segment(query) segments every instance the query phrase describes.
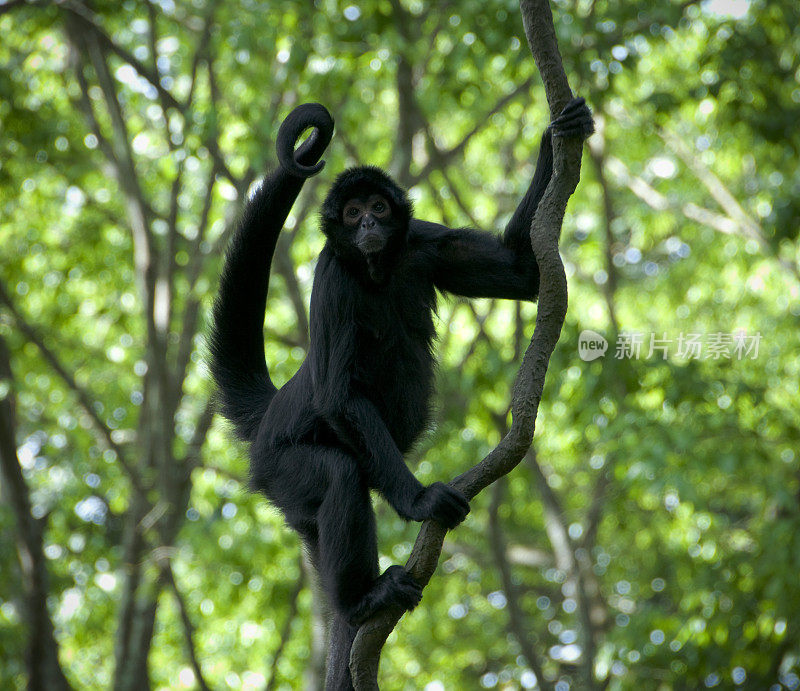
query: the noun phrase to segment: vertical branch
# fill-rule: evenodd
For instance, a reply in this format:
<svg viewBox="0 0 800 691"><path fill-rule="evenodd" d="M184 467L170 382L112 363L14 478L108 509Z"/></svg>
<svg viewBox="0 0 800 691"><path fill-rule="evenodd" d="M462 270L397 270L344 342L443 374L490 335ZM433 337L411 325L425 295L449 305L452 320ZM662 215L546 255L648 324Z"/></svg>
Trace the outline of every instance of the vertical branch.
<svg viewBox="0 0 800 691"><path fill-rule="evenodd" d="M179 612L184 632L185 639L190 660L196 677L198 686L201 691L210 691L202 671L198 657L194 641L194 628L185 601L175 580L174 573L168 557L162 565L162 575L172 589L179 608Z"/></svg>
<svg viewBox="0 0 800 691"><path fill-rule="evenodd" d="M565 271L559 254L558 243L567 203L579 180L582 144L579 138L560 138L555 141L553 175L534 218L531 233L532 246L540 271L540 295L535 330L519 371L512 396L513 421L509 431L494 450L478 464L454 480L453 484L471 498L499 478L511 471L522 459L530 447L549 360L559 338L567 307L567 288ZM572 97L558 49L548 0L520 0L526 35L535 60L543 79L551 113L557 115ZM391 610L383 612L361 626L352 647L350 665L354 686L357 690L376 689L380 654L387 638L398 622L402 612ZM422 525L406 568L423 587L435 571L446 531L431 520Z"/></svg>
<svg viewBox="0 0 800 691"><path fill-rule="evenodd" d="M43 548L42 523L36 520L31 512L30 494L17 457L15 403L10 356L4 339L0 336L0 474L4 498L12 508L17 523L17 552L22 578L28 634L28 645L26 662L29 691L68 691L71 687L65 677L58 658L58 645L55 637L53 624L47 608L49 589L48 576Z"/></svg>
<svg viewBox="0 0 800 691"><path fill-rule="evenodd" d="M538 655L531 641L525 622L525 615L519 604L519 589L513 580L508 559L505 536L500 521L499 510L507 483L503 477L493 485L491 503L489 509L489 526L490 546L493 553L495 564L500 572L502 586L507 600L510 630L520 647L521 652L529 666L536 676L538 687L544 691L549 691L551 686L544 676L543 668Z"/></svg>
<svg viewBox="0 0 800 691"><path fill-rule="evenodd" d="M617 271L613 261L613 247L614 243L613 226L616 215L613 197L606 173L606 155L604 118L596 118L597 125L595 135L589 145L590 156L601 188L604 208L605 253L607 280L603 287L603 291L607 306L611 324L615 335L619 332L614 299L617 287Z"/></svg>
<svg viewBox="0 0 800 691"><path fill-rule="evenodd" d="M596 641L597 636L591 613L591 603L588 593L587 579L584 570L585 564L579 563L568 532L566 513L562 502L551 487L537 460L535 452L532 450L527 456L527 462L536 480L541 495L545 518L545 529L552 548L557 568L564 573L573 586L581 623L581 645L582 653L578 669L582 679L582 688L589 690L596 688L593 672L597 646Z"/></svg>
<svg viewBox="0 0 800 691"><path fill-rule="evenodd" d="M279 644L273 656L270 677L263 691L271 691L275 688L278 681L278 672L277 667L290 637L293 623L296 618L298 611L298 602L300 594L304 585L305 577L305 572L303 565L304 554L301 553L299 560L299 574L294 587L289 595L287 616L281 631L279 639Z"/></svg>
<svg viewBox="0 0 800 691"><path fill-rule="evenodd" d="M29 342L35 345L44 359L54 372L61 378L69 389L74 392L80 406L89 417L101 443L116 454L116 458L127 475L134 489L138 494L143 495L145 490L137 473L132 465L128 462L127 457L122 448L115 442L110 429L98 414L95 403L87 391L78 384L75 378L66 368L52 349L50 349L36 327L28 321L19 311L4 283L0 279L0 303L4 304L19 330Z"/></svg>
<svg viewBox="0 0 800 691"><path fill-rule="evenodd" d="M66 32L73 49L73 67L81 91L83 108L91 126L99 132L101 128L89 93L88 66L92 68L111 126L109 139L100 138L109 164L116 175L127 204L129 228L133 239L135 276L142 299L147 336L146 345L147 372L144 382L144 399L139 420L137 436L140 448L140 469L159 469L159 491L177 505L174 499L176 486L172 447L174 432L171 413L162 409L165 401L169 409L171 385L166 355L169 293L164 285L159 286L159 258L151 224L154 215L148 204L136 167L128 128L115 83L108 64L109 52L120 56L114 43L102 31L80 3L71 2L64 6ZM144 544L140 522L151 508L150 501L141 495L134 495L125 516L123 550L126 572L125 586L120 601L114 653L116 662L114 690L131 691L149 688L147 665L155 622L158 594L163 584L142 572L141 555ZM146 73L160 93L160 80L147 66L139 64L137 69ZM169 94L163 93L164 103L179 108Z"/></svg>

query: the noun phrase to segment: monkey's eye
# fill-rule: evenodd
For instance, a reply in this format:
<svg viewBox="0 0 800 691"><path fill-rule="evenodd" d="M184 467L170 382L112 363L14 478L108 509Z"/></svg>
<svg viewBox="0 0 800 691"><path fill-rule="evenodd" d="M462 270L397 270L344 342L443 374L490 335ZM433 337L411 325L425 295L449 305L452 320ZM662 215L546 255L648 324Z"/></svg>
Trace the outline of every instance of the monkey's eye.
<svg viewBox="0 0 800 691"><path fill-rule="evenodd" d="M353 218L357 217L360 213L359 209L356 207L351 207L353 206L346 208L346 215L352 218Z"/></svg>
<svg viewBox="0 0 800 691"><path fill-rule="evenodd" d="M378 213L379 213L383 212L386 208L386 206L382 201L378 201L373 204L373 210Z"/></svg>

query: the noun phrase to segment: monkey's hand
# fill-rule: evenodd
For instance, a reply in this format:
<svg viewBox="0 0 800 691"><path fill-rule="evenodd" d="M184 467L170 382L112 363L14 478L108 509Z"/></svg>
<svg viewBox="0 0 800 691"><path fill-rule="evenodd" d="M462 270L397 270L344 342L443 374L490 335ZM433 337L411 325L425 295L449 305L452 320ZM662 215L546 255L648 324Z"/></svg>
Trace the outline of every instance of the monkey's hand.
<svg viewBox="0 0 800 691"><path fill-rule="evenodd" d="M470 510L469 504L462 492L441 482L435 482L422 490L414 500L409 516L412 520L421 521L432 519L447 529L452 529L462 522Z"/></svg>
<svg viewBox="0 0 800 691"><path fill-rule="evenodd" d="M594 132L594 125L591 111L587 105L584 98L578 97L569 102L564 108L559 116L550 123L550 129L553 137L579 136L585 139Z"/></svg>

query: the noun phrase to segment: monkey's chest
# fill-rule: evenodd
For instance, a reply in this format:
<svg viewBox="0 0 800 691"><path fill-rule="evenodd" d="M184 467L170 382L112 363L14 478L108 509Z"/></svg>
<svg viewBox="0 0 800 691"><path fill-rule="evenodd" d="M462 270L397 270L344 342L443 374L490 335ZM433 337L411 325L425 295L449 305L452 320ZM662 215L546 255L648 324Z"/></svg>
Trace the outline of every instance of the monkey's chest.
<svg viewBox="0 0 800 691"><path fill-rule="evenodd" d="M356 359L355 384L376 406L401 451L406 451L424 429L429 417L429 402L433 387L434 363L431 351L431 343L435 332L430 308L423 303L404 305L385 303L382 309L358 315L358 350Z"/></svg>

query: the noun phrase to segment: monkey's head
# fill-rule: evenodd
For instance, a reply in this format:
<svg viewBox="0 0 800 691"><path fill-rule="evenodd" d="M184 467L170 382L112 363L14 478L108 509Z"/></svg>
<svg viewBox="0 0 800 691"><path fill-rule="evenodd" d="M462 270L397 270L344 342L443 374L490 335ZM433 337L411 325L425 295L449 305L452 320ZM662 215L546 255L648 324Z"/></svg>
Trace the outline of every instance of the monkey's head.
<svg viewBox="0 0 800 691"><path fill-rule="evenodd" d="M363 270L373 282L380 283L385 281L395 260L405 243L412 207L407 195L388 175L378 168L369 166L348 169L338 176L327 195L322 207L322 230L328 238L335 253L349 265L357 270Z"/></svg>

